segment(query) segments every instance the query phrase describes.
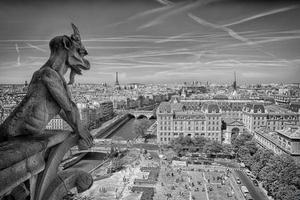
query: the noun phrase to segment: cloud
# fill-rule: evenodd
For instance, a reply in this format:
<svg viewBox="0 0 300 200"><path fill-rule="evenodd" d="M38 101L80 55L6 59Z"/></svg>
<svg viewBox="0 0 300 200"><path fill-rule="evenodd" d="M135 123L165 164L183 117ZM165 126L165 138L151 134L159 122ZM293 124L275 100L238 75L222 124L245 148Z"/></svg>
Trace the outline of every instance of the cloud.
<svg viewBox="0 0 300 200"><path fill-rule="evenodd" d="M206 26L208 26L212 28L219 29L228 33L231 37L235 39L246 43L251 44L251 41L250 41L246 38L240 35L236 32L229 28L219 25L211 23L203 19L196 16L191 13L188 13L188 16L195 21L201 25Z"/></svg>
<svg viewBox="0 0 300 200"><path fill-rule="evenodd" d="M198 6L202 6L215 1L221 1L219 0L206 0L198 1L200 0L192 2L191 2L185 5L181 3L175 4L173 4L177 6L171 7L174 9L169 9L171 10L158 16L153 20L152 20L137 28L137 30L141 30L147 28L160 24L165 20L170 17L194 8Z"/></svg>
<svg viewBox="0 0 300 200"><path fill-rule="evenodd" d="M173 2L166 0L155 0L158 2L164 5L172 5L173 3Z"/></svg>
<svg viewBox="0 0 300 200"><path fill-rule="evenodd" d="M18 57L17 58L17 66L20 66L21 65L20 60L20 53L19 48L17 43L16 42L15 47Z"/></svg>
<svg viewBox="0 0 300 200"><path fill-rule="evenodd" d="M271 15L279 13L288 11L299 7L297 6L288 6L290 7L286 7L272 10L268 11L258 14L254 15L250 17L245 18L240 20L223 25L225 27L231 26L243 23L256 19Z"/></svg>
<svg viewBox="0 0 300 200"><path fill-rule="evenodd" d="M47 52L47 51L35 45L29 44L31 43L26 43L28 46L42 52Z"/></svg>

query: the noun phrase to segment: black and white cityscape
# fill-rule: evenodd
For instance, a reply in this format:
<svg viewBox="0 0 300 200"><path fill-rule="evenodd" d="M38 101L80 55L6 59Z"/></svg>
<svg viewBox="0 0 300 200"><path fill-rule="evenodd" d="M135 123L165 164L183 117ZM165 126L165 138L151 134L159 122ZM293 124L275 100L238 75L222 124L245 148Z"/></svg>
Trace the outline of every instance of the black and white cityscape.
<svg viewBox="0 0 300 200"><path fill-rule="evenodd" d="M0 200L300 200L300 20L300 2L293 0L71 0L65 1L2 0L0 6Z"/></svg>

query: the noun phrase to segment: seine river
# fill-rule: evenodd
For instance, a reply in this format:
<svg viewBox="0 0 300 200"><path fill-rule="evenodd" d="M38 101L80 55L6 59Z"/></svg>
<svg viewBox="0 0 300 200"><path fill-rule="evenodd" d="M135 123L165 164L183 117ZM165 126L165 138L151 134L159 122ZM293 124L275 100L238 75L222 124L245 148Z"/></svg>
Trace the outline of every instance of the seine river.
<svg viewBox="0 0 300 200"><path fill-rule="evenodd" d="M137 120L140 120L138 119L133 118L131 119L117 130L112 134L111 138L121 138L125 140L129 140L133 139L137 136L134 131L134 125ZM153 123L156 121L154 120L149 120Z"/></svg>
<svg viewBox="0 0 300 200"><path fill-rule="evenodd" d="M103 159L105 155L104 153L96 153L90 152L80 161L71 168L75 168L82 169L85 171L88 171L92 169L99 164L99 161L103 160ZM135 138L136 136L135 132L134 131L134 125L138 119L133 118L128 121L122 126L112 134L111 138L121 138L125 140L130 140ZM153 123L156 121L154 120L149 120Z"/></svg>

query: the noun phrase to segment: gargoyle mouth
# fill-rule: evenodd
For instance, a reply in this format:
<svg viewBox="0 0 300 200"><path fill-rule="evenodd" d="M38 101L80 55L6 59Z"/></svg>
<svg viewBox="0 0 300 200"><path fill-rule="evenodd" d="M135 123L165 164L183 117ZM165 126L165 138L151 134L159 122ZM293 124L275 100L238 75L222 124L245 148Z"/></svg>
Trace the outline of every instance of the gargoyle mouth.
<svg viewBox="0 0 300 200"><path fill-rule="evenodd" d="M88 70L90 69L90 65L89 61L83 58L82 59L82 63L84 64L78 64L69 66L71 67L71 71L72 69L76 74L81 75L82 75L82 70Z"/></svg>

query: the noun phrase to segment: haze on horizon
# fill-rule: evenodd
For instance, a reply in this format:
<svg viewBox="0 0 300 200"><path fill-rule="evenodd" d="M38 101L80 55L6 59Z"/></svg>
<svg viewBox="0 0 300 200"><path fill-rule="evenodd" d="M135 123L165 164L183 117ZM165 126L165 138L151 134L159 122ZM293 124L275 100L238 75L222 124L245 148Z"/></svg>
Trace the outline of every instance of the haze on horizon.
<svg viewBox="0 0 300 200"><path fill-rule="evenodd" d="M32 73L38 69L48 60L49 52L48 42L56 35L70 35L72 30L70 25L71 21L78 26L82 36L84 44L89 53L88 59L91 63L91 71L83 72L83 76L77 77L76 82L91 83L114 82L115 72L119 72L120 83L138 82L145 83L170 83L196 80L204 82L208 81L220 83L232 82L233 72L237 72L239 82L246 83L281 82L289 83L300 82L300 20L300 4L296 1L244 0L101 0L41 1L32 0L26 1L11 1L5 0L0 2L0 83L22 83L31 79Z"/></svg>

